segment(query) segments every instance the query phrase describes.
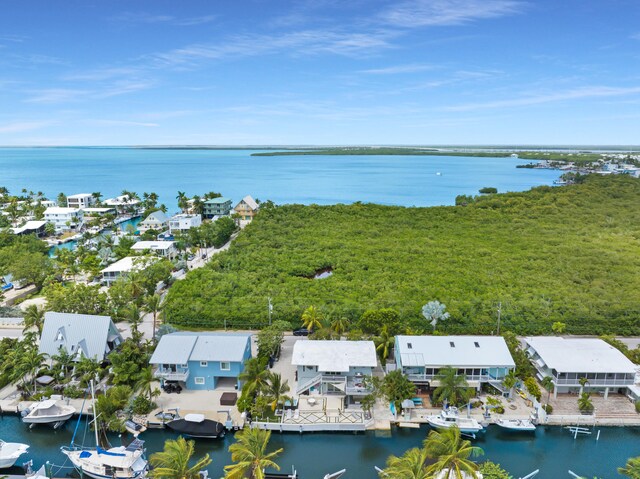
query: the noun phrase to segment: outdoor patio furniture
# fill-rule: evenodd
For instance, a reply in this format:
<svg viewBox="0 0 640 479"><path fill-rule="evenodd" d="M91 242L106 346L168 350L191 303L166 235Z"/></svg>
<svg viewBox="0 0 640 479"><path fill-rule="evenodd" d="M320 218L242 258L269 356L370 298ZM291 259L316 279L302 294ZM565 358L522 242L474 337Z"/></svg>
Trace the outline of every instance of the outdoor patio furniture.
<svg viewBox="0 0 640 479"><path fill-rule="evenodd" d="M224 392L221 396L220 400L220 404L224 406L232 406L236 404L237 400L237 393L233 392Z"/></svg>
<svg viewBox="0 0 640 479"><path fill-rule="evenodd" d="M308 398L307 401L310 406L314 406L317 402L315 398Z"/></svg>

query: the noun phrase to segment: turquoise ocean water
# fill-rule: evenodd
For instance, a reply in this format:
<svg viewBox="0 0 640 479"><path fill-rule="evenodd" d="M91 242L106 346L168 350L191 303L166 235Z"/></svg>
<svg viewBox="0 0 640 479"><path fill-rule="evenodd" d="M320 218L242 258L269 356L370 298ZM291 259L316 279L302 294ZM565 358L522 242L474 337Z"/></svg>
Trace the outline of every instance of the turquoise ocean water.
<svg viewBox="0 0 640 479"><path fill-rule="evenodd" d="M574 439L568 430L560 427L539 427L535 435L511 433L500 430L497 426L493 426L473 443L485 450L484 458L500 463L513 474L514 478L522 477L536 469L541 469L536 479L571 479L568 469L587 478L614 479L620 477L616 472L616 467L624 465L628 457L640 455L640 428L600 428L600 439L596 440L598 428L590 435ZM428 431L427 426L420 429L394 429L392 435L378 436L374 433L346 433L272 434L271 447L285 449L277 463L286 471L294 464L300 475L300 479L321 479L325 474L345 468L349 471L344 479L373 479L378 477L373 466L383 467L389 454L401 454L407 449L420 446ZM22 442L32 445L29 453L19 464L32 458L38 467L48 460L54 464L63 465L65 458L59 451L60 446L69 444L76 422L71 420L60 430L54 432L48 427L35 427L31 430L19 421L18 416L6 415L0 421L0 437L9 442ZM197 441L196 455L209 453L213 461L209 469L211 479L221 478L223 465L231 463L227 447L234 442L231 434L219 441ZM164 440L177 437L172 432L163 430L149 430L142 435L149 453L161 450ZM76 437L81 443L84 436L89 445L93 440L92 431L85 431L84 423ZM56 477L64 477L69 470L54 470ZM113 436L112 445L120 445L119 439ZM11 473L19 472L14 468Z"/></svg>
<svg viewBox="0 0 640 479"><path fill-rule="evenodd" d="M0 184L16 194L23 188L43 192L53 199L60 191L69 194L100 191L105 198L117 195L124 189L139 192L156 192L171 211L176 210L176 192L185 191L189 196L210 191L217 191L237 202L247 194L262 200L270 199L279 204L287 203L318 204L349 203L357 201L406 206L452 205L459 194L477 194L479 188L487 186L497 187L499 191L520 191L541 185L550 185L559 175L559 171L547 170L515 169L516 165L529 161L509 158L452 157L442 156L309 156L252 157L253 150L197 150L114 148L0 148Z"/></svg>

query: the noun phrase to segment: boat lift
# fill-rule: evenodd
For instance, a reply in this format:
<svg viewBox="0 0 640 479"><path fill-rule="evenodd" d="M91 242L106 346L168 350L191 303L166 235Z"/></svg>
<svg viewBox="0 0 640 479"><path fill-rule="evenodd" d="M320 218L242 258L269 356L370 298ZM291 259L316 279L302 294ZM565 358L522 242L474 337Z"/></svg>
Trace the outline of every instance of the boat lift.
<svg viewBox="0 0 640 479"><path fill-rule="evenodd" d="M536 476L539 472L539 468L531 473L519 479L531 479Z"/></svg>

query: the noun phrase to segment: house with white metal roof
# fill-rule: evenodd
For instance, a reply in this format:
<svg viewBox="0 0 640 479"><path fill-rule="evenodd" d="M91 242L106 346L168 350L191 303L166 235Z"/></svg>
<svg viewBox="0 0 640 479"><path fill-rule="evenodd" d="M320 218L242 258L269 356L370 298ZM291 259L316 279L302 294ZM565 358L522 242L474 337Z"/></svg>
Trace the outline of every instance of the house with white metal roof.
<svg viewBox="0 0 640 479"><path fill-rule="evenodd" d="M607 399L609 392L628 394L630 389L634 384L638 366L634 365L623 353L603 340L596 338L531 337L524 338L525 349L537 371L537 375L540 380L546 376L552 377L554 385L554 398L559 393L579 393L584 390L601 392ZM585 378L589 382L583 387L580 383L581 378Z"/></svg>
<svg viewBox="0 0 640 479"><path fill-rule="evenodd" d="M82 356L101 361L123 341L122 337L109 316L90 315L52 312L45 312L43 329L40 340L39 351L51 357L59 354L61 350L66 350L77 362Z"/></svg>
<svg viewBox="0 0 640 479"><path fill-rule="evenodd" d="M105 268L101 271L102 277L102 281L106 286L110 286L119 278L127 275L133 271L139 271L144 269L153 262L158 261L158 259L154 257L137 257L129 256L119 260Z"/></svg>
<svg viewBox="0 0 640 479"><path fill-rule="evenodd" d="M163 212L158 210L149 214L147 217L138 224L138 228L141 233L143 233L149 230L154 230L160 232L165 231L169 226L169 217Z"/></svg>
<svg viewBox="0 0 640 479"><path fill-rule="evenodd" d="M92 206L96 201L95 197L88 193L82 193L78 194L67 196L67 206L70 208L83 209Z"/></svg>
<svg viewBox="0 0 640 479"><path fill-rule="evenodd" d="M178 214L173 216L169 220L169 229L171 234L175 234L187 231L194 228L201 226L202 222L202 216L198 214Z"/></svg>
<svg viewBox="0 0 640 479"><path fill-rule="evenodd" d="M188 389L212 390L223 383L231 381L239 389L241 385L238 377L244 369L244 362L252 357L251 348L251 335L242 333L202 332L177 332L162 336L149 363L157 367L154 375L162 381L178 381L184 383Z"/></svg>
<svg viewBox="0 0 640 479"><path fill-rule="evenodd" d="M233 208L234 212L239 215L241 220L251 221L258 211L259 207L258 203L249 195L247 195Z"/></svg>
<svg viewBox="0 0 640 479"><path fill-rule="evenodd" d="M172 260L177 256L177 250L173 241L139 241L133 245L132 244L131 250L139 253L150 252L155 254L158 256Z"/></svg>
<svg viewBox="0 0 640 479"><path fill-rule="evenodd" d="M296 394L329 394L346 396L347 404L353 403L371 392L367 384L367 379L373 375L373 370L377 365L377 357L374 343L370 341L321 340L300 339L294 343L291 363L296 366L297 387Z"/></svg>
<svg viewBox="0 0 640 479"><path fill-rule="evenodd" d="M438 386L437 377L441 369L447 367L457 369L459 375L464 375L470 386L480 390L483 383L488 383L505 393L501 382L510 371L515 369L515 363L503 338L498 336L406 336L396 336L395 343L395 353L396 365L413 383L429 386Z"/></svg>
<svg viewBox="0 0 640 479"><path fill-rule="evenodd" d="M82 228L84 221L84 212L80 209L64 207L48 207L44 213L44 220L49 223L51 223L55 226L56 232L59 232L73 230L79 230Z"/></svg>

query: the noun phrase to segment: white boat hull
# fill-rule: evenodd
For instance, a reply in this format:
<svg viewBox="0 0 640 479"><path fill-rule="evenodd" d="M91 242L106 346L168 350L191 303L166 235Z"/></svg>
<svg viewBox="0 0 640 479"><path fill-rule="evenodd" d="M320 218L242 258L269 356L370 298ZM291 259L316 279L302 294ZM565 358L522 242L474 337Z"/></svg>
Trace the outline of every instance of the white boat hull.
<svg viewBox="0 0 640 479"><path fill-rule="evenodd" d="M29 446L25 444L17 443L8 443L0 441L0 469L8 468L13 467L21 455L27 453Z"/></svg>
<svg viewBox="0 0 640 479"><path fill-rule="evenodd" d="M73 406L60 404L53 400L45 400L31 405L27 410L23 411L22 421L27 424L55 424L66 421L72 417L76 410Z"/></svg>
<svg viewBox="0 0 640 479"><path fill-rule="evenodd" d="M531 421L525 420L497 420L496 425L506 430L517 432L535 432L536 427Z"/></svg>
<svg viewBox="0 0 640 479"><path fill-rule="evenodd" d="M95 450L91 450L91 456L83 458L81 456L83 452L89 452L86 450L67 450L63 449L62 451L68 458L81 475L85 475L97 479L132 479L144 477L147 470L147 462L141 455L136 459L130 467L122 468L118 469L114 468L109 469L98 458L96 461L96 456L100 457Z"/></svg>
<svg viewBox="0 0 640 479"><path fill-rule="evenodd" d="M27 424L54 424L58 422L65 421L69 420L73 415L74 411L64 415L48 416L43 416L31 417L27 416L23 418L23 422Z"/></svg>
<svg viewBox="0 0 640 479"><path fill-rule="evenodd" d="M440 429L447 429L452 427L457 426L461 433L470 434L474 434L483 431L484 429L479 423L475 424L472 423L467 425L461 422L455 422L457 423L446 421L448 422L441 421L439 417L428 417L427 420L428 424L435 428Z"/></svg>

